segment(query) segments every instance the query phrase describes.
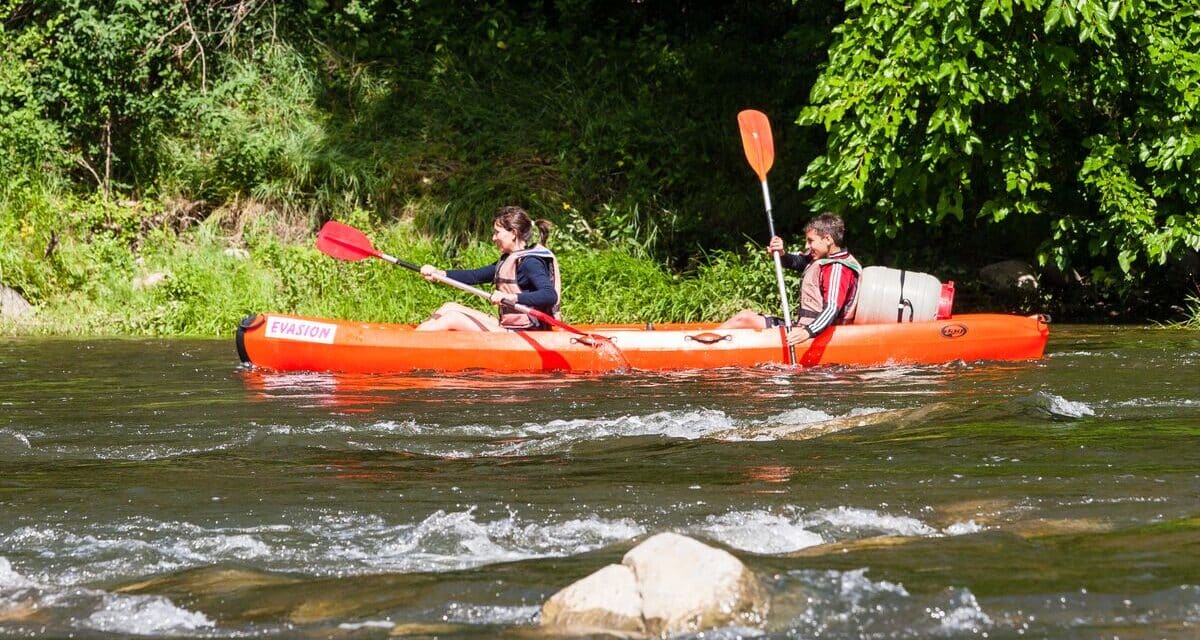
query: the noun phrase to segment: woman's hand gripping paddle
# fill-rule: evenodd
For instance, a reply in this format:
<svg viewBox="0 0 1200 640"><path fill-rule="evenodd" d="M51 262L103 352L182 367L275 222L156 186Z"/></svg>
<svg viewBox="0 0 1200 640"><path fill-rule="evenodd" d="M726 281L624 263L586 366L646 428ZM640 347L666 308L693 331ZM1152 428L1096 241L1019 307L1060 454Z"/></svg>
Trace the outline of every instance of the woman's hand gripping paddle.
<svg viewBox="0 0 1200 640"><path fill-rule="evenodd" d="M322 252L337 259L349 261L359 261L372 257L377 258L419 273L421 269L418 265L402 260L376 250L368 237L357 229L336 221L329 221L319 230L317 238L317 248ZM586 338L585 344L592 346L607 345L613 349L620 358L625 368L630 368L621 352L609 338L584 332L541 311L518 303L504 303L516 311L533 316L546 323ZM433 278L438 282L489 300L491 296L485 291L447 277L440 277L435 274Z"/></svg>
<svg viewBox="0 0 1200 640"><path fill-rule="evenodd" d="M769 121L764 113L754 110L743 110L738 115L738 123L746 158L760 180L766 211L770 236L775 237L771 203L767 181L767 174L773 164L774 156L773 141ZM780 255L772 252L783 317L786 329L790 331L792 327L790 312ZM789 348L790 365L795 362L794 346Z"/></svg>

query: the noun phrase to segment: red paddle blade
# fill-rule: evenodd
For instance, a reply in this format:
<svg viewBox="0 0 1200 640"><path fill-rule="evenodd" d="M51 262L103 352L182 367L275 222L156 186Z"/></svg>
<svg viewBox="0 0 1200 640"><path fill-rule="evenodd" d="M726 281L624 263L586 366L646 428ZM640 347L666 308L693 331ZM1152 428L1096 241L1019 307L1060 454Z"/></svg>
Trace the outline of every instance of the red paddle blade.
<svg viewBox="0 0 1200 640"><path fill-rule="evenodd" d="M370 240L360 231L354 228L336 221L329 221L320 230L317 237L317 248L324 253L338 259L350 261L358 261L379 256L379 252L375 250Z"/></svg>
<svg viewBox="0 0 1200 640"><path fill-rule="evenodd" d="M773 140L769 122L766 115L759 111L753 110L743 110L738 115L738 121L745 154L750 165L761 181L766 182L767 174L773 163L774 155Z"/></svg>

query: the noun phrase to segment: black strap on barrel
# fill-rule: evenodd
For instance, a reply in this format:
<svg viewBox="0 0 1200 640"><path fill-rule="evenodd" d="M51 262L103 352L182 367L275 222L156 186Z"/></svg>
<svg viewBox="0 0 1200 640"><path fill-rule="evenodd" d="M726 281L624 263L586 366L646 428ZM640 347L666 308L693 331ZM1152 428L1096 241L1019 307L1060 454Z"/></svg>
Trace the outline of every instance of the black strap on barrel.
<svg viewBox="0 0 1200 640"><path fill-rule="evenodd" d="M909 321L912 322L914 318L914 310L911 301L904 297L904 287L906 271L902 270L900 272L900 295L897 307L897 323L902 323L904 309L907 305L910 314Z"/></svg>

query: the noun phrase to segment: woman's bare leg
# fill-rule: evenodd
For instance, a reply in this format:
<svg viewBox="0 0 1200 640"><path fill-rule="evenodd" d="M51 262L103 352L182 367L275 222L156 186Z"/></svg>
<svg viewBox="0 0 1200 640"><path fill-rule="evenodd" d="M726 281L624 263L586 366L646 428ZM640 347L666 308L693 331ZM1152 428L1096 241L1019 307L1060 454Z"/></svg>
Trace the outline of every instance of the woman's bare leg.
<svg viewBox="0 0 1200 640"><path fill-rule="evenodd" d="M479 311L454 302L444 303L430 318L416 327L415 331L472 331L476 332L497 331L501 330L499 322L495 317L487 315Z"/></svg>
<svg viewBox="0 0 1200 640"><path fill-rule="evenodd" d="M766 321L763 316L751 310L742 310L725 322L718 326L718 329L736 329L740 328L761 329L767 328Z"/></svg>

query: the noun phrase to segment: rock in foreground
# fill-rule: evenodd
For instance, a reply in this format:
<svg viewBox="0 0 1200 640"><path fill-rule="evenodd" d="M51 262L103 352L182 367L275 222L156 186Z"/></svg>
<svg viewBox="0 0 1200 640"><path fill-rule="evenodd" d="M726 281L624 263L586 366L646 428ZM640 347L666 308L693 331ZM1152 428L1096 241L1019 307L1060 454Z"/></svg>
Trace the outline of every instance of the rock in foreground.
<svg viewBox="0 0 1200 640"><path fill-rule="evenodd" d="M668 636L733 625L762 626L769 606L767 594L755 575L731 554L678 534L663 533L646 540L625 555L620 565L609 565L556 593L543 606L541 624L566 633L588 633L605 632L629 637Z"/></svg>

